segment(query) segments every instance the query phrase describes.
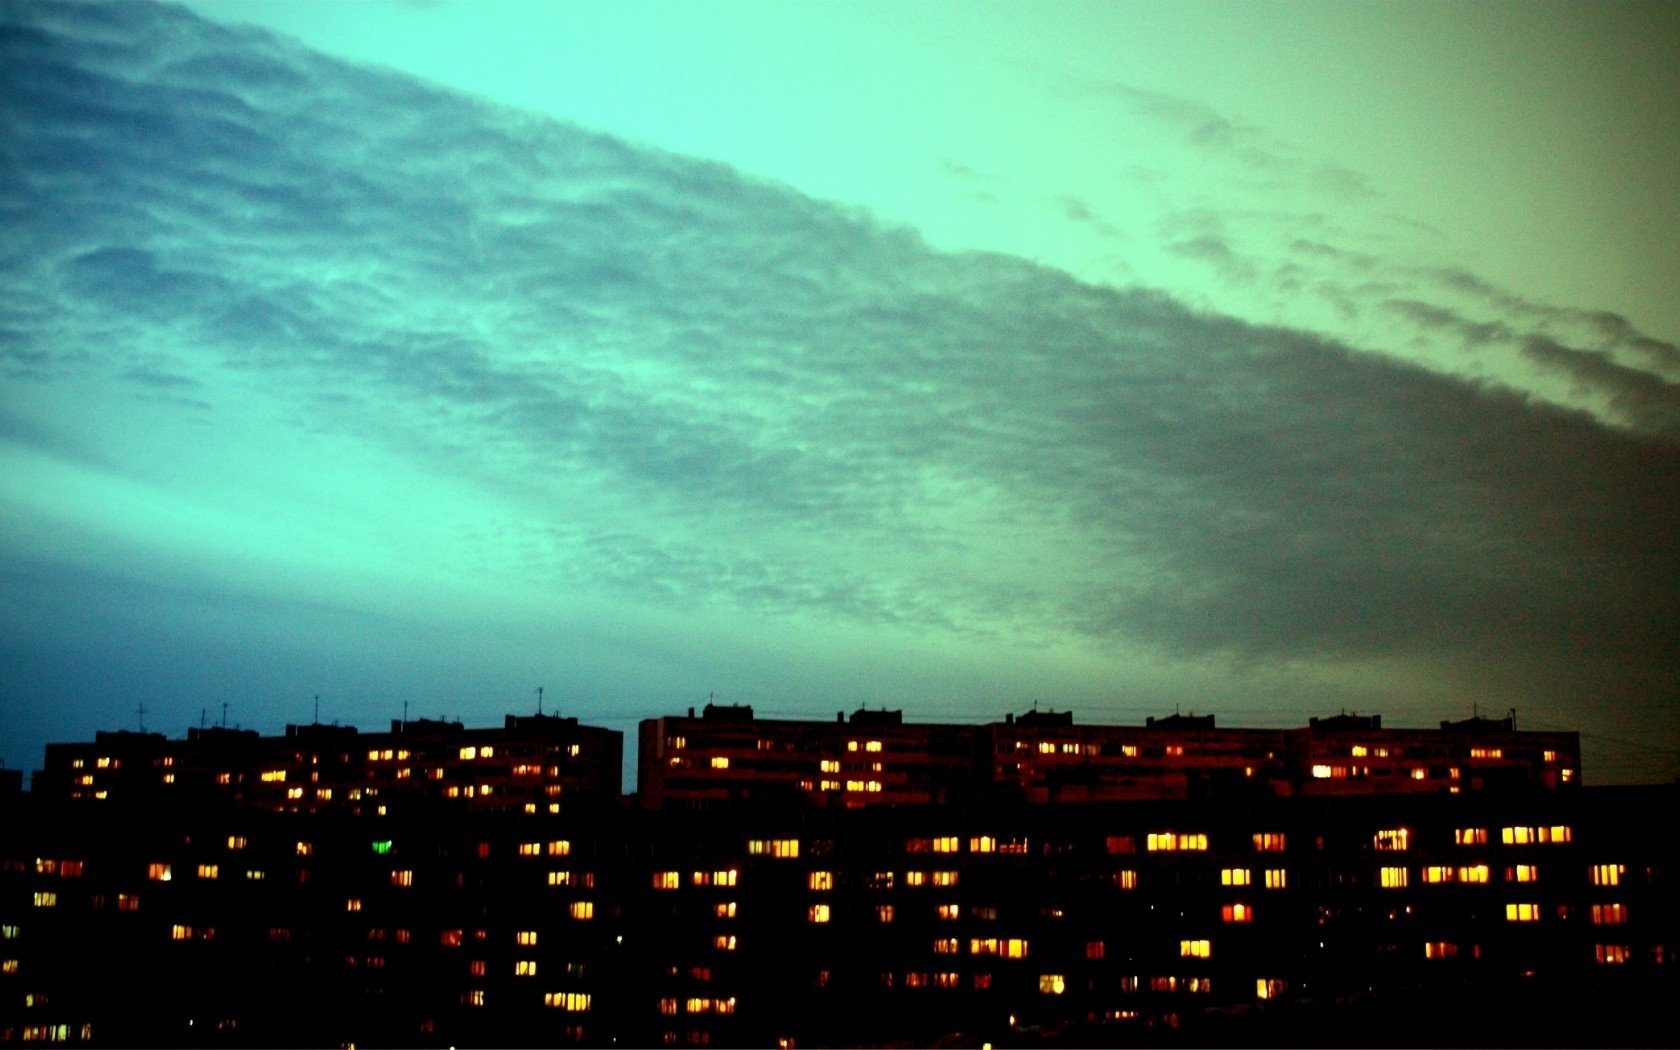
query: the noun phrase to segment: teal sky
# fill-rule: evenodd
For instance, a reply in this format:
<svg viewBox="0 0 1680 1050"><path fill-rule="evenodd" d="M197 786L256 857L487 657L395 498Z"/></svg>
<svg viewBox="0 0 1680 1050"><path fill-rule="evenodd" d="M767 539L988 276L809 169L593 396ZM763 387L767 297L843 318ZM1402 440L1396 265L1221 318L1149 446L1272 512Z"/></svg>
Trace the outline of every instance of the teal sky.
<svg viewBox="0 0 1680 1050"><path fill-rule="evenodd" d="M718 698L793 717L884 703L915 719L987 720L1038 702L1102 722L1191 709L1232 724L1289 725L1347 708L1408 726L1516 707L1520 725L1583 730L1589 781L1670 779L1680 761L1680 233L1680 17L1671 5L285 3L0 7L6 246L0 273L0 759L32 768L43 743L136 723L177 734L206 712L270 732L311 715L374 727L402 712L488 723L544 694L568 713L630 732L636 720Z"/></svg>

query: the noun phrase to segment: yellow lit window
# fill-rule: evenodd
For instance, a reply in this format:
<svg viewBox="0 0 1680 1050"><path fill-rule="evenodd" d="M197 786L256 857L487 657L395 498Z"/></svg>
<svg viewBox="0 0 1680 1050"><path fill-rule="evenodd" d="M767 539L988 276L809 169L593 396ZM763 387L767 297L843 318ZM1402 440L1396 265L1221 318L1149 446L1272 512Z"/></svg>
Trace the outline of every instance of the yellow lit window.
<svg viewBox="0 0 1680 1050"><path fill-rule="evenodd" d="M735 951L737 940L735 935L718 935L714 937L713 945L715 949L725 951Z"/></svg>
<svg viewBox="0 0 1680 1050"><path fill-rule="evenodd" d="M1538 922L1541 917L1540 905L1533 903L1507 903L1506 908L1506 920L1512 922Z"/></svg>
<svg viewBox="0 0 1680 1050"><path fill-rule="evenodd" d="M1406 851L1409 847L1409 829L1405 828L1379 830L1374 836L1374 846L1377 850L1386 851Z"/></svg>
<svg viewBox="0 0 1680 1050"><path fill-rule="evenodd" d="M1211 957L1211 942L1207 939L1186 939L1180 941L1180 956L1188 958L1206 958Z"/></svg>
<svg viewBox="0 0 1680 1050"><path fill-rule="evenodd" d="M14 975L18 973L20 968L20 963L18 959L12 958L8 959L0 960L0 974L9 975Z"/></svg>
<svg viewBox="0 0 1680 1050"><path fill-rule="evenodd" d="M737 911L737 903L732 901L714 903L714 913L718 918L731 919L735 918Z"/></svg>
<svg viewBox="0 0 1680 1050"><path fill-rule="evenodd" d="M956 885L958 880L958 873L954 871L937 871L932 873L933 884L936 886L947 887Z"/></svg>
<svg viewBox="0 0 1680 1050"><path fill-rule="evenodd" d="M1164 832L1147 834L1146 846L1149 851L1205 851L1208 847L1208 836L1204 833L1186 833Z"/></svg>
<svg viewBox="0 0 1680 1050"><path fill-rule="evenodd" d="M840 772L840 761L831 759L825 759L820 761L820 772L827 774Z"/></svg>
<svg viewBox="0 0 1680 1050"><path fill-rule="evenodd" d="M996 848L996 838L991 836L970 837L969 844L970 853L993 853Z"/></svg>
<svg viewBox="0 0 1680 1050"><path fill-rule="evenodd" d="M358 912L362 910L363 903L361 899L357 898L350 898L346 900L345 910L348 912Z"/></svg>
<svg viewBox="0 0 1680 1050"><path fill-rule="evenodd" d="M586 921L591 920L594 915L593 901L574 901L569 904L568 912L573 920Z"/></svg>
<svg viewBox="0 0 1680 1050"><path fill-rule="evenodd" d="M540 856L542 853L542 843L538 842L523 842L518 845L518 854L521 856Z"/></svg>
<svg viewBox="0 0 1680 1050"><path fill-rule="evenodd" d="M1392 866L1385 866L1380 869L1379 878L1380 886L1384 888L1405 888L1408 884L1408 869L1404 867Z"/></svg>
<svg viewBox="0 0 1680 1050"><path fill-rule="evenodd" d="M36 890L34 895L35 907L40 908L58 908L58 894L52 890Z"/></svg>
<svg viewBox="0 0 1680 1050"><path fill-rule="evenodd" d="M884 924L893 922L895 917L895 910L893 905L889 904L883 904L875 906L875 912L877 921Z"/></svg>
<svg viewBox="0 0 1680 1050"><path fill-rule="evenodd" d="M1037 751L1042 754L1055 754L1058 748L1054 742L1042 741L1037 746Z"/></svg>
<svg viewBox="0 0 1680 1050"><path fill-rule="evenodd" d="M933 841L933 848L934 852L938 852L953 853L959 851L959 838L955 836L936 837Z"/></svg>
<svg viewBox="0 0 1680 1050"><path fill-rule="evenodd" d="M1470 755L1471 759L1499 759L1503 757L1503 752L1501 748L1484 748L1470 748Z"/></svg>
<svg viewBox="0 0 1680 1050"><path fill-rule="evenodd" d="M1457 878L1459 882L1468 883L1487 884L1490 880L1490 867L1485 864L1461 866L1457 869Z"/></svg>
<svg viewBox="0 0 1680 1050"><path fill-rule="evenodd" d="M550 856L569 856L571 849L571 843L567 840L551 840L546 843L546 853Z"/></svg>
<svg viewBox="0 0 1680 1050"><path fill-rule="evenodd" d="M1267 890L1278 890L1287 888L1287 869L1267 869L1264 874L1264 885Z"/></svg>
<svg viewBox="0 0 1680 1050"><path fill-rule="evenodd" d="M867 752L880 752L884 749L882 742L878 740L871 740L866 742L863 749Z"/></svg>
<svg viewBox="0 0 1680 1050"><path fill-rule="evenodd" d="M1598 904L1591 905L1591 922L1595 925L1617 925L1626 923L1628 914L1626 905L1622 903L1608 903Z"/></svg>
<svg viewBox="0 0 1680 1050"><path fill-rule="evenodd" d="M1221 917L1223 922L1240 924L1252 922L1253 912L1251 907L1241 902L1222 905Z"/></svg>
<svg viewBox="0 0 1680 1050"><path fill-rule="evenodd" d="M535 946L538 942L538 931L532 930L522 930L516 932L516 943L521 946Z"/></svg>
<svg viewBox="0 0 1680 1050"><path fill-rule="evenodd" d="M413 885L414 874L412 870L393 870L390 874L390 882L392 886L400 888L407 888Z"/></svg>
<svg viewBox="0 0 1680 1050"><path fill-rule="evenodd" d="M680 873L676 871L663 871L653 873L652 880L653 888L657 890L674 890L680 888Z"/></svg>
<svg viewBox="0 0 1680 1050"><path fill-rule="evenodd" d="M285 782L288 773L283 769L278 770L266 770L261 772L260 779L263 782Z"/></svg>
<svg viewBox="0 0 1680 1050"><path fill-rule="evenodd" d="M1286 849L1286 836L1282 833L1271 832L1273 833L1256 833L1252 835L1253 847L1257 852L1280 852Z"/></svg>
<svg viewBox="0 0 1680 1050"><path fill-rule="evenodd" d="M812 891L829 891L833 889L833 874L829 871L811 871L808 876L808 888Z"/></svg>
<svg viewBox="0 0 1680 1050"><path fill-rule="evenodd" d="M807 914L808 922L818 924L830 922L830 906L825 903L809 905Z"/></svg>
<svg viewBox="0 0 1680 1050"><path fill-rule="evenodd" d="M1593 864L1590 869L1591 884L1595 886L1616 886L1620 884L1622 877L1626 871L1625 864Z"/></svg>
<svg viewBox="0 0 1680 1050"><path fill-rule="evenodd" d="M1279 997L1287 991L1287 984L1284 980L1273 978L1256 978L1256 998L1261 999L1271 999Z"/></svg>
<svg viewBox="0 0 1680 1050"><path fill-rule="evenodd" d="M147 879L154 881L172 881L172 868L169 863L149 863L147 870Z"/></svg>
<svg viewBox="0 0 1680 1050"><path fill-rule="evenodd" d="M229 835L226 841L226 848L231 851L243 850L247 845L247 839L243 836Z"/></svg>
<svg viewBox="0 0 1680 1050"><path fill-rule="evenodd" d="M1226 868L1221 870L1221 886L1246 886L1251 884L1251 871L1246 868Z"/></svg>
<svg viewBox="0 0 1680 1050"><path fill-rule="evenodd" d="M737 885L738 871L731 869L727 870L712 872L712 885L720 887L733 887Z"/></svg>
<svg viewBox="0 0 1680 1050"><path fill-rule="evenodd" d="M514 970L515 976L535 976L537 973L537 962L534 960L516 960Z"/></svg>
<svg viewBox="0 0 1680 1050"><path fill-rule="evenodd" d="M178 924L173 924L171 928L171 939L177 941L191 940L193 936L193 929L190 925Z"/></svg>
<svg viewBox="0 0 1680 1050"><path fill-rule="evenodd" d="M936 938L933 943L933 951L937 954L957 954L960 949L960 940L956 938Z"/></svg>
<svg viewBox="0 0 1680 1050"><path fill-rule="evenodd" d="M909 871L905 873L905 882L907 886L921 886L925 884L926 880L926 873L921 871Z"/></svg>
<svg viewBox="0 0 1680 1050"><path fill-rule="evenodd" d="M1115 885L1122 890L1136 890L1138 882L1138 873L1134 870L1119 870L1114 873L1113 878Z"/></svg>
<svg viewBox="0 0 1680 1050"><path fill-rule="evenodd" d="M1600 964L1617 965L1625 964L1628 960L1631 953L1628 945L1595 944L1595 962Z"/></svg>
<svg viewBox="0 0 1680 1050"><path fill-rule="evenodd" d="M574 884L573 872L564 870L549 870L547 874L547 886L570 886Z"/></svg>
<svg viewBox="0 0 1680 1050"><path fill-rule="evenodd" d="M1449 883L1454 881L1455 870L1449 866L1426 866L1421 869L1422 881L1427 884Z"/></svg>
<svg viewBox="0 0 1680 1050"><path fill-rule="evenodd" d="M546 1007L558 1009L569 1012L588 1012L591 1004L591 997L589 993L570 992L545 992L544 1003Z"/></svg>
<svg viewBox="0 0 1680 1050"><path fill-rule="evenodd" d="M951 903L949 904L941 904L937 906L936 913L939 919L949 921L954 921L960 918L960 904Z"/></svg>
<svg viewBox="0 0 1680 1050"><path fill-rule="evenodd" d="M1428 770L1424 767L1413 767L1410 773L1412 779L1417 780L1424 780L1428 778Z"/></svg>
<svg viewBox="0 0 1680 1050"><path fill-rule="evenodd" d="M1065 976L1060 974L1044 974L1039 976L1039 990L1042 994L1053 995L1060 995L1064 993L1066 986Z"/></svg>
<svg viewBox="0 0 1680 1050"><path fill-rule="evenodd" d="M1367 757L1369 753L1367 746L1363 745L1353 745L1350 749L1350 757Z"/></svg>
<svg viewBox="0 0 1680 1050"><path fill-rule="evenodd" d="M714 769L728 769L730 765L730 759L726 756L712 756L710 760L710 767Z"/></svg>
<svg viewBox="0 0 1680 1050"><path fill-rule="evenodd" d="M314 852L314 846L312 842L306 841L298 841L295 845L295 854L298 856L311 856Z"/></svg>
<svg viewBox="0 0 1680 1050"><path fill-rule="evenodd" d="M1000 953L1003 957L1013 959L1027 958L1029 952L1029 943L1027 939L1021 938L1005 938L1000 941Z"/></svg>
<svg viewBox="0 0 1680 1050"><path fill-rule="evenodd" d="M1328 779L1334 777L1335 769L1331 765L1320 763L1312 765L1311 773L1314 778L1321 779Z"/></svg>
<svg viewBox="0 0 1680 1050"><path fill-rule="evenodd" d="M1507 869L1507 881L1519 883L1529 883L1538 881L1538 866L1529 864L1518 864Z"/></svg>
<svg viewBox="0 0 1680 1050"><path fill-rule="evenodd" d="M219 865L213 864L201 864L197 866L197 876L201 879L209 879L213 880L219 878Z"/></svg>

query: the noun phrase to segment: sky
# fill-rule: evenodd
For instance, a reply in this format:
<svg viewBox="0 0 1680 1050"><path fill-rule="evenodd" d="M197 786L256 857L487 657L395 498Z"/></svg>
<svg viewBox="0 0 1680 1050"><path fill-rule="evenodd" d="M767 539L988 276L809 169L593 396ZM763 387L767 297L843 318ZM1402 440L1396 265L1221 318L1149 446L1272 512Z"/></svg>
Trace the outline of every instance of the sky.
<svg viewBox="0 0 1680 1050"><path fill-rule="evenodd" d="M1680 9L1664 4L334 3L202 0L174 5L0 4L0 760L31 770L46 742L141 726L174 735L211 720L273 733L315 717L374 730L407 713L487 725L536 705L618 730L715 699L781 718L890 706L912 721L988 721L1035 704L1118 725L1177 710L1216 714L1221 725L1291 726L1345 709L1403 727L1515 710L1518 727L1581 730L1587 783L1667 781L1680 772L1680 73Z"/></svg>

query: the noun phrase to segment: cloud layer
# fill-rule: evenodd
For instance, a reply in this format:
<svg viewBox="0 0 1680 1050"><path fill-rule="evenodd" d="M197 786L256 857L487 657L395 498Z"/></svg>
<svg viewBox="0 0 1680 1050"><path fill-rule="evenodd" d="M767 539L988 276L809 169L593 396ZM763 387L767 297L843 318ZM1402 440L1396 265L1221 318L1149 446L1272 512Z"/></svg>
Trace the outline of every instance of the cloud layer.
<svg viewBox="0 0 1680 1050"><path fill-rule="evenodd" d="M660 153L317 56L264 33L226 30L165 7L50 5L0 11L0 210L0 438L8 449L98 480L215 504L234 523L272 518L285 478L358 470L319 510L379 518L391 557L428 558L431 572L702 613L710 607L1037 646L1065 645L1236 667L1405 665L1415 677L1370 685L1397 707L1448 682L1469 702L1535 705L1552 720L1616 733L1649 718L1672 751L1680 676L1680 418L1671 381L1615 362L1620 353L1672 371L1676 352L1598 315L1601 344L1581 348L1422 299L1389 295L1389 311L1466 343L1520 340L1524 356L1607 395L1624 428L1496 386L1452 378L1306 334L1195 312L1157 292L1097 288L1010 257L932 253L913 233L698 160ZM165 573L44 542L33 497L12 481L3 543L19 596L108 571L163 588ZM374 494L390 477L325 454L348 448L483 500L464 503L415 481L397 495L439 504L422 529ZM42 622L13 602L5 621L38 649L122 658L79 633L71 607ZM1215 149L1241 149L1257 171L1285 163L1242 128L1144 97ZM1184 236L1181 252L1246 279L1251 265L1211 232ZM235 601L249 591L218 554L198 567L215 601ZM309 554L315 568L368 559L366 531ZM1299 241L1301 264L1359 269L1341 250ZM313 577L291 599L356 605ZM13 682L10 717L28 714L29 682ZM178 534L136 524L168 549Z"/></svg>

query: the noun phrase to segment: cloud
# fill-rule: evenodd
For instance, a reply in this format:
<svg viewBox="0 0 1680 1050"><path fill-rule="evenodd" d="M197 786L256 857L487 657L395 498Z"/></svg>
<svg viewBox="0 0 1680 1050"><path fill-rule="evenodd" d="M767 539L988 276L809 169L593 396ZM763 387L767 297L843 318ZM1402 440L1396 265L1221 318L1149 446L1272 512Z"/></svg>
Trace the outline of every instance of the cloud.
<svg viewBox="0 0 1680 1050"><path fill-rule="evenodd" d="M173 9L137 5L6 7L3 67L15 148L18 244L0 269L0 300L34 305L4 314L6 441L65 444L42 428L41 393L189 394L202 406L190 428L146 416L167 467L131 461L120 439L87 423L76 439L167 486L220 442L251 441L304 476L326 463L283 458L321 433L500 497L463 509L450 556L480 578L562 595L597 593L693 612L726 606L776 620L809 617L1029 645L1142 646L1173 659L1329 663L1401 657L1448 669L1503 696L1534 683L1576 691L1554 702L1589 707L1600 693L1574 681L1581 665L1626 667L1628 683L1670 700L1680 666L1680 449L1492 386L1453 379L1303 333L1191 310L1161 293L1094 287L1011 257L932 252L914 232L701 162L477 102L391 74L343 65L266 34L217 28ZM1672 393L1560 345L1531 341L1528 354L1619 393L1629 418L1672 432ZM1254 134L1179 100L1121 89L1133 104L1259 163ZM1386 289L1362 294L1416 324L1492 341L1507 330ZM1255 269L1215 227L1182 231L1172 250L1251 282ZM1371 272L1371 257L1299 239L1298 257ZM1497 294L1465 273L1438 278L1482 300ZM1623 346L1667 360L1602 318L1592 322ZM1096 220L1069 198L1066 219Z"/></svg>

